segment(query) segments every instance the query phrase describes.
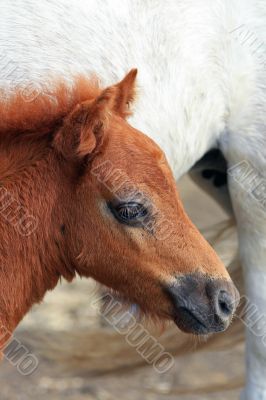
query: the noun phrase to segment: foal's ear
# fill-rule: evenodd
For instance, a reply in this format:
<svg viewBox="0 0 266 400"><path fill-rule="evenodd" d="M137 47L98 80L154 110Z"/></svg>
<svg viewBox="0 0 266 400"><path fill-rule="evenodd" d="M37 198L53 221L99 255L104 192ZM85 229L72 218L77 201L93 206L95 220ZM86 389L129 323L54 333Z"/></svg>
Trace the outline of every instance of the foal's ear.
<svg viewBox="0 0 266 400"><path fill-rule="evenodd" d="M76 106L74 110L65 119L62 128L59 130L54 139L54 147L67 159L81 159L95 152L100 148L104 138L104 135L108 120L108 115L114 102L115 89L111 87L106 89L95 99L91 101L86 101Z"/></svg>
<svg viewBox="0 0 266 400"><path fill-rule="evenodd" d="M129 109L130 103L134 101L135 93L135 84L137 73L137 69L132 69L124 78L124 79L117 84L112 87L116 89L116 91L115 100L113 108L113 112L114 111L122 117L125 118L130 115L130 111Z"/></svg>
<svg viewBox="0 0 266 400"><path fill-rule="evenodd" d="M108 122L108 118L110 118L112 113L116 114L124 118L129 114L128 104L133 100L135 88L135 81L138 70L132 69L121 82L106 89L95 99L91 101L86 101L76 106L74 110L65 119L63 125L54 138L54 146L66 159L81 159L98 151L103 143L106 129Z"/></svg>

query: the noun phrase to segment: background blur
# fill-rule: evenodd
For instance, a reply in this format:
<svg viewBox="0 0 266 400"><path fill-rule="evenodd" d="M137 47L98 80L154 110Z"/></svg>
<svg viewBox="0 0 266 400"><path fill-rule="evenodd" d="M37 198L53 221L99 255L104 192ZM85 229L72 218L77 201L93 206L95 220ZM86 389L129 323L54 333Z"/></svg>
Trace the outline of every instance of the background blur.
<svg viewBox="0 0 266 400"><path fill-rule="evenodd" d="M201 340L182 334L174 325L170 325L163 333L157 328L149 325L147 329L175 358L175 365L166 374L160 374L144 361L136 350L127 343L124 336L116 332L114 328L106 323L95 308L91 307L90 288L94 286L89 280L76 280L73 284L63 283L52 292L48 294L42 304L34 307L15 332L15 337L23 343L39 359L39 366L31 376L23 376L6 359L1 366L0 383L1 387L0 400L71 400L168 400L173 399L196 400L236 400L243 384L244 362L243 324L237 318L227 332L212 337L207 340ZM197 188L187 176L179 182L179 190L188 214L219 253L226 265L230 265L230 272L238 287L242 291L241 274L237 259L237 243L234 222L204 193Z"/></svg>

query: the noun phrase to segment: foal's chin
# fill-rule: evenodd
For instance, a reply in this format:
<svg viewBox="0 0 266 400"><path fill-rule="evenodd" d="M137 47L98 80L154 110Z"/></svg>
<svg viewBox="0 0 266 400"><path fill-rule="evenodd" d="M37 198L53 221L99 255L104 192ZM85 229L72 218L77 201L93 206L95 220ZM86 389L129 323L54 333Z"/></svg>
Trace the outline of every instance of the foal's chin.
<svg viewBox="0 0 266 400"><path fill-rule="evenodd" d="M204 316L195 316L186 311L182 310L182 312L174 317L164 313L151 311L143 308L137 304L131 303L125 299L122 300L119 294L116 299L119 300L122 306L120 309L120 314L114 314L113 319L117 318L119 324L126 325L132 322L132 320L129 316L129 313L137 323L149 323L163 331L169 324L174 323L178 329L187 334L199 337L207 337L212 334L225 331L229 326L231 321L225 323L207 324Z"/></svg>
<svg viewBox="0 0 266 400"><path fill-rule="evenodd" d="M226 323L211 324L207 324L205 318L198 316L196 317L189 312L185 311L181 316L177 316L174 318L174 322L178 328L182 331L186 333L191 334L198 336L204 336L225 331L229 326L231 321Z"/></svg>

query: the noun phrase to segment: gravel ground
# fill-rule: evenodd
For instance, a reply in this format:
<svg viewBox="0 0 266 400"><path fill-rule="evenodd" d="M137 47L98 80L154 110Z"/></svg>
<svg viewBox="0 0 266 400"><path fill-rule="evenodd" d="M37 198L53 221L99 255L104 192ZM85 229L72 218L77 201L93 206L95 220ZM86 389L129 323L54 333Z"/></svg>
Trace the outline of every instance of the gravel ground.
<svg viewBox="0 0 266 400"><path fill-rule="evenodd" d="M1 400L59 400L63 399L72 400L112 400L116 399L137 400L171 400L175 399L194 400L206 400L210 399L221 400L237 400L242 383L243 369L243 346L239 345L229 351L218 353L203 353L177 358L175 368L164 376L160 376L150 367L144 367L129 372L121 371L112 374L94 375L84 373L78 376L67 374L58 374L52 363L40 358L40 364L38 369L33 375L26 377L19 374L15 367L6 361L2 366L0 379L1 389Z"/></svg>

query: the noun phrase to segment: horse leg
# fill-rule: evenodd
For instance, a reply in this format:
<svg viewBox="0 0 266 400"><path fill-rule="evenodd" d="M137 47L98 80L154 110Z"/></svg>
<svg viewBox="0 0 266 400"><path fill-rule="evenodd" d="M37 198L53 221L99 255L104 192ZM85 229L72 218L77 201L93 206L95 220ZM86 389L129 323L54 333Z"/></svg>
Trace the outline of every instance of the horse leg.
<svg viewBox="0 0 266 400"><path fill-rule="evenodd" d="M245 157L245 161L238 160L231 163L231 168L229 168L229 188L238 226L240 252L240 256L244 272L246 291L246 302L247 300L245 321L246 329L246 361L247 369L246 386L242 395L242 400L266 400L266 180L263 176L262 172L266 168L254 168Z"/></svg>
<svg viewBox="0 0 266 400"><path fill-rule="evenodd" d="M189 175L193 182L212 197L230 217L233 215L232 205L228 189L227 180L227 163L221 151L217 149L212 149L203 156L192 168L189 172Z"/></svg>

